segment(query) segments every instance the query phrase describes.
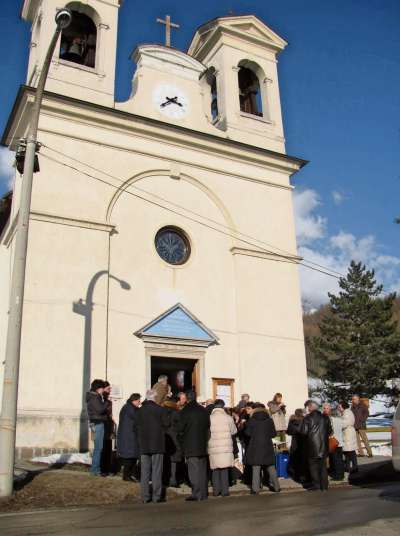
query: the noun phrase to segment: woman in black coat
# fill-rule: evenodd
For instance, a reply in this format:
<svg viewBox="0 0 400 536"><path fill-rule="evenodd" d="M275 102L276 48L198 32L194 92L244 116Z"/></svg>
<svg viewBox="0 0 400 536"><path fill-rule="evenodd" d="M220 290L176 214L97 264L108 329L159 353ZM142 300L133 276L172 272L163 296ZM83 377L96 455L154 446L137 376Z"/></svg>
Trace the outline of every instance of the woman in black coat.
<svg viewBox="0 0 400 536"><path fill-rule="evenodd" d="M252 466L252 479L251 494L258 494L261 489L261 468L266 466L269 476L270 487L276 492L280 492L280 487L275 466L275 454L272 439L276 436L276 432L274 424L268 412L263 404L257 404L252 413L251 417L247 423L244 432L249 438L249 442L246 450L245 461L246 464Z"/></svg>
<svg viewBox="0 0 400 536"><path fill-rule="evenodd" d="M308 466L307 462L305 444L305 440L300 431L301 425L304 418L304 411L301 409L296 409L294 414L290 418L287 430L287 434L291 436L292 440L290 450L288 470L288 473L296 482L305 483L309 481L307 466Z"/></svg>
<svg viewBox="0 0 400 536"><path fill-rule="evenodd" d="M106 419L104 423L104 430L103 449L101 455L101 475L107 475L116 471L115 466L116 464L113 458L113 446L112 441L115 436L115 423L113 419L113 415L111 395L111 385L108 381L104 381L103 400L106 406Z"/></svg>
<svg viewBox="0 0 400 536"><path fill-rule="evenodd" d="M140 456L137 436L134 428L135 416L140 405L141 394L135 393L130 396L125 404L120 411L117 438L117 452L123 466L123 480L128 481L136 481L137 474L135 474L137 465L137 461Z"/></svg>

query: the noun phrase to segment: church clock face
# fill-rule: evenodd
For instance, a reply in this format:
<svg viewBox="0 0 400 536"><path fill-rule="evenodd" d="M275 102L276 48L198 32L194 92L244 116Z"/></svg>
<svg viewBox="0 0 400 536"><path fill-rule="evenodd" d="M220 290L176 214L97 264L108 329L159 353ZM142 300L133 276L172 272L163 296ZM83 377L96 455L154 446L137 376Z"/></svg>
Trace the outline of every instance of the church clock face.
<svg viewBox="0 0 400 536"><path fill-rule="evenodd" d="M157 252L162 259L169 264L174 265L182 265L188 260L191 250L189 241L185 233L177 227L164 227L157 232L155 239L155 245Z"/></svg>
<svg viewBox="0 0 400 536"><path fill-rule="evenodd" d="M182 119L186 117L188 113L188 99L182 90L175 86L167 84L161 84L153 91L153 101L156 108L162 114L172 119Z"/></svg>

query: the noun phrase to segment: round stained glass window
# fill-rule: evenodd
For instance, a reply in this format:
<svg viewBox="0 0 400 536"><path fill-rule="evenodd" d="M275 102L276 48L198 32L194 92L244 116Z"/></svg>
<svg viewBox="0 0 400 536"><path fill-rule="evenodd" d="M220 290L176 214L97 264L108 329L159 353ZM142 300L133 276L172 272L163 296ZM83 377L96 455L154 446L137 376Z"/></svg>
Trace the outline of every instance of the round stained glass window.
<svg viewBox="0 0 400 536"><path fill-rule="evenodd" d="M190 243L185 233L181 229L174 227L164 227L157 232L155 239L155 245L157 252L162 259L168 263L174 265L182 265L187 261L190 255Z"/></svg>

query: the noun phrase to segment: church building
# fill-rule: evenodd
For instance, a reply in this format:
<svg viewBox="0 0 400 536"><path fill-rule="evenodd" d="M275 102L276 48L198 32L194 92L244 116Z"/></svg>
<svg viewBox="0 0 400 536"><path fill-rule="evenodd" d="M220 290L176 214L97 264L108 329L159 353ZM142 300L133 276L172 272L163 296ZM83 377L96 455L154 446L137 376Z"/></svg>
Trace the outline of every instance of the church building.
<svg viewBox="0 0 400 536"><path fill-rule="evenodd" d="M276 60L288 43L256 16L221 16L198 27L187 52L170 47L169 36L175 25L166 17L167 45L138 44L131 57L136 66L129 100L117 103L114 96L118 22L121 0L85 0L68 2L74 20L63 32L52 61L41 111L38 138L40 171L34 175L30 221L24 307L18 407L17 446L21 449L88 449L85 394L93 378L107 379L113 385L114 415L117 421L120 407L133 391L144 395L160 374L167 374L174 393L194 387L199 400L222 397L230 407L237 404L242 393L250 393L251 399L266 403L277 392L282 392L289 412L303 405L308 393L298 269L294 222L291 177L307 162L286 154ZM2 138L2 145L16 151L20 139L26 137L38 78L55 27L54 18L61 0L24 0L21 17L32 24L26 84L20 88ZM0 363L4 359L11 272L22 177L17 170L10 213L0 236Z"/></svg>

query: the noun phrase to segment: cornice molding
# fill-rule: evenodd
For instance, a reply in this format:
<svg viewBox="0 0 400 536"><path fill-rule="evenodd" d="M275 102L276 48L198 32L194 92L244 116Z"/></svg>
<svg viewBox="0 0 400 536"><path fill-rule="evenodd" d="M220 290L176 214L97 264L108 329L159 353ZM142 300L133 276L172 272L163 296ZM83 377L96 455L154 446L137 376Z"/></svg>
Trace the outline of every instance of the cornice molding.
<svg viewBox="0 0 400 536"><path fill-rule="evenodd" d="M295 255L279 253L272 252L259 250L255 249L242 248L238 247L232 247L230 250L232 255L236 255L249 256L263 259L268 260L286 262L297 264L302 261L302 257Z"/></svg>
<svg viewBox="0 0 400 536"><path fill-rule="evenodd" d="M283 50L288 43L255 15L249 14L250 15L230 16L218 17L207 22L198 27L192 39L188 52L195 57L204 57L205 53L205 49L210 49L220 39L223 34L229 34L238 39L253 43L265 49L273 50L275 54ZM250 25L256 32L249 30Z"/></svg>
<svg viewBox="0 0 400 536"><path fill-rule="evenodd" d="M164 345L168 346L170 345L187 347L187 346L203 348L208 348L211 344L207 341L202 341L191 339L178 338L168 337L152 336L148 335L141 335L139 338L143 340L147 345L151 346L155 344L160 345Z"/></svg>
<svg viewBox="0 0 400 536"><path fill-rule="evenodd" d="M94 139L77 135L73 136L69 135L69 139L79 140L90 145L97 145L124 152L126 151L144 156L149 156L154 159L163 162L167 162L169 166L173 163L178 165L185 166L194 169L198 169L212 172L220 175L227 176L237 179L255 183L270 187L292 191L295 187L290 184L283 184L265 179L253 177L247 175L243 175L212 166L208 166L205 164L201 165L192 161L176 158L171 155L167 156L158 155L152 152L137 148L133 149L131 147L108 143L100 142ZM65 134L60 131L52 129L41 128L39 131L61 137ZM252 164L265 169L270 169L274 171L281 171L272 166L262 165L253 161ZM137 134L144 139L151 139L151 137ZM240 161L240 159L231 156L232 160ZM163 141L166 142L165 138Z"/></svg>
<svg viewBox="0 0 400 536"><path fill-rule="evenodd" d="M64 216L60 216L53 214L42 212L31 211L30 216L31 220L39 221L56 224L83 228L111 233L115 231L115 225L104 223L106 222L99 222L68 217Z"/></svg>
<svg viewBox="0 0 400 536"><path fill-rule="evenodd" d="M136 63L143 61L145 64L147 58L157 62L167 62L175 65L181 68L192 71L197 80L206 70L206 66L191 56L177 49L160 45L148 44L143 44L136 47L131 56L132 60Z"/></svg>
<svg viewBox="0 0 400 536"><path fill-rule="evenodd" d="M192 130L188 128L124 111L87 102L53 93L45 92L45 99L43 103L43 111L51 112L60 116L71 117L82 120L86 123L99 124L106 128L119 129L123 132L146 136L152 139L187 147L242 161L248 161L256 165L276 170L280 170L290 175L294 174L306 164L305 160L267 149L247 144L227 138L220 133L211 133ZM23 85L20 90L2 138L2 145L9 146L15 143L16 138L22 136L24 132L17 132L17 126L21 121L22 116L29 114L29 106L33 99L35 89Z"/></svg>
<svg viewBox="0 0 400 536"><path fill-rule="evenodd" d="M80 419L82 415L82 410L78 409L70 409L63 407L62 409L58 408L18 408L18 417L43 418L71 418Z"/></svg>
<svg viewBox="0 0 400 536"><path fill-rule="evenodd" d="M30 211L30 221L37 221L55 224L83 228L111 233L115 232L115 225L109 224L105 222L99 222L57 215L43 212ZM0 238L0 242L8 248L16 233L18 218L18 211L12 220L10 220L3 232L3 234Z"/></svg>

